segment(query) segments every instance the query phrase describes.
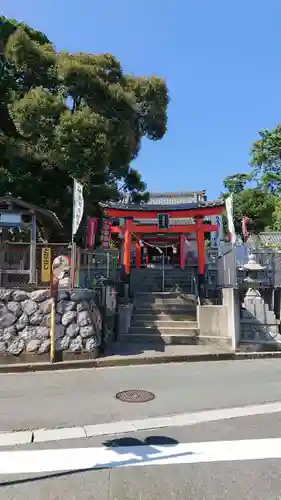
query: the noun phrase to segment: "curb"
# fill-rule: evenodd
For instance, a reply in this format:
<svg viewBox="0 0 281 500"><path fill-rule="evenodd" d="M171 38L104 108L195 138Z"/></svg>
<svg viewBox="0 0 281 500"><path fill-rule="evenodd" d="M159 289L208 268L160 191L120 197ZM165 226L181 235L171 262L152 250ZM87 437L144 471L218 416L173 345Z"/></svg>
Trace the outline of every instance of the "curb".
<svg viewBox="0 0 281 500"><path fill-rule="evenodd" d="M93 424L80 426L66 427L60 427L48 429L33 429L25 431L16 431L0 432L0 449L15 446L80 439L84 439L96 437L119 435L143 431L169 428L174 427L184 427L230 419L261 415L280 414L281 410L281 402L269 402L267 403L238 407L232 407L175 414L157 417L151 417L132 420L126 420Z"/></svg>
<svg viewBox="0 0 281 500"><path fill-rule="evenodd" d="M277 358L281 358L281 351L259 351L257 352L232 352L180 355L153 356L138 358L132 356L128 356L121 358L113 359L109 357L94 359L80 360L62 361L54 363L46 362L0 364L0 373L15 373L53 371L75 369L77 369L111 367L136 366L171 363L198 362L236 360L256 359Z"/></svg>

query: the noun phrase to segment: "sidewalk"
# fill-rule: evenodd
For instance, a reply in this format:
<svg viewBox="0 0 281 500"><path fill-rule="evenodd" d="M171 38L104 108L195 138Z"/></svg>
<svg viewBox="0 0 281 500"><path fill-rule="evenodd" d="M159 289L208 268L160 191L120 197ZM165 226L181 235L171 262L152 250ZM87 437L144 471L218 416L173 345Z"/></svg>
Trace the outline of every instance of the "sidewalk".
<svg viewBox="0 0 281 500"><path fill-rule="evenodd" d="M57 370L102 367L128 366L173 363L208 361L235 360L265 358L281 358L281 351L240 351L234 352L226 348L216 346L211 344L207 346L199 345L162 345L156 346L153 344L130 344L122 345L116 342L111 348L107 349L104 355L96 359L92 359L70 360L52 363L46 361L42 362L38 362L38 358L32 362L28 362L24 363L16 362L4 364L0 364L0 373L8 373Z"/></svg>

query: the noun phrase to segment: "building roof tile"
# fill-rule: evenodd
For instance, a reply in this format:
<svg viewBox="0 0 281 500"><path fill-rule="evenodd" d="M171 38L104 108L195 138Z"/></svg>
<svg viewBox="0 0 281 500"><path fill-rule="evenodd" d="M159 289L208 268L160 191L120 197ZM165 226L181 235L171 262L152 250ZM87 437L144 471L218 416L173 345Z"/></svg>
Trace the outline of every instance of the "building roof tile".
<svg viewBox="0 0 281 500"><path fill-rule="evenodd" d="M114 202L100 203L100 206L103 208L115 209L127 211L141 211L148 212L150 211L169 212L181 210L188 210L201 209L213 207L220 207L224 206L225 202L221 199L210 201L203 201L194 203L174 204L169 205L145 204L147 203L139 204L135 204L131 203L127 204L123 202Z"/></svg>

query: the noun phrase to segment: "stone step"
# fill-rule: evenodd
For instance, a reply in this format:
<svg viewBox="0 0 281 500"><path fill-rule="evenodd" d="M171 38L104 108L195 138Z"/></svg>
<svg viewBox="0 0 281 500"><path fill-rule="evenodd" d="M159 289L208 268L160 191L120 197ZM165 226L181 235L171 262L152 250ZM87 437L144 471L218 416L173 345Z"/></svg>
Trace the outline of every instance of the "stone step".
<svg viewBox="0 0 281 500"><path fill-rule="evenodd" d="M134 334L130 333L120 335L120 343L128 343L143 344L147 343L151 344L153 348L157 349L157 346L160 350L162 345L207 345L212 344L218 347L226 347L231 349L231 339L227 337L209 336L203 336L196 334L172 333L161 333L157 332L153 333L151 332L149 333L138 333Z"/></svg>
<svg viewBox="0 0 281 500"><path fill-rule="evenodd" d="M187 310L191 308L196 310L196 303L183 301L177 301L175 300L165 301L158 300L154 302L144 302L144 301L140 303L135 301L134 305L135 309L142 309L147 308L145 309L158 308L162 309L171 308L178 308L179 310L183 310L186 308Z"/></svg>
<svg viewBox="0 0 281 500"><path fill-rule="evenodd" d="M151 281L141 280L141 284L139 281L138 284L132 286L138 290L139 287L143 288L145 287L149 288L153 286L155 286L159 287L159 292L161 292L163 287L163 283L162 281L152 280ZM188 281L182 280L165 280L164 284L164 288L176 286L183 287L189 287L189 289L194 286L194 284Z"/></svg>
<svg viewBox="0 0 281 500"><path fill-rule="evenodd" d="M164 272L164 278L171 279L182 279L193 280L193 276L189 274L185 274L179 273L177 274ZM141 274L143 275L133 277L132 280L136 280L135 281L140 278L143 279L153 279L158 278L156 279L161 279L163 278L163 274L161 271L160 273L148 274Z"/></svg>
<svg viewBox="0 0 281 500"><path fill-rule="evenodd" d="M164 307L158 304L154 305L138 306L133 310L133 315L138 314L145 315L149 314L156 315L162 314L169 315L184 315L185 317L191 314L196 315L196 307L192 305L186 306L188 305L176 304L178 305L172 304Z"/></svg>
<svg viewBox="0 0 281 500"><path fill-rule="evenodd" d="M161 297L156 295L154 296L146 296L148 295L141 296L139 295L134 297L134 302L139 303L137 304L146 303L168 303L166 304L173 303L178 303L195 304L197 301L195 296L191 298L187 297L185 297L182 293L182 296L178 295L173 297L172 294L171 295L167 295L167 297Z"/></svg>
<svg viewBox="0 0 281 500"><path fill-rule="evenodd" d="M193 280L192 276L188 275L180 274L182 275L176 275L168 274L168 276L165 272L164 277L164 281L169 280L169 281L173 280L177 281L178 280L183 281L181 280L189 281L193 281ZM163 275L162 273L160 274L151 275L145 276L146 275L139 276L136 278L131 281L133 281L137 282L139 279L143 280L152 281L156 279L160 281L161 280L163 279Z"/></svg>
<svg viewBox="0 0 281 500"><path fill-rule="evenodd" d="M163 292L163 282L159 280L148 281L144 280L139 280L141 281L136 284L132 286L137 290L135 291L141 291L140 287L142 288L146 287L149 288L153 286L157 286L159 288L159 292ZM171 280L167 281L165 279L164 286L164 291L167 291L166 288L175 286L182 287L187 287L191 290L195 287L194 283L188 282L190 281Z"/></svg>
<svg viewBox="0 0 281 500"><path fill-rule="evenodd" d="M163 269L161 268L157 268L159 269L149 269L151 270L144 269L140 272L136 272L132 270L131 276L132 278L136 278L139 276L160 275L162 275ZM164 271L165 275L182 276L193 276L193 272L185 272L180 269L174 270L176 269L171 269L165 268Z"/></svg>
<svg viewBox="0 0 281 500"><path fill-rule="evenodd" d="M171 292L164 292L158 291L160 292L151 292L153 293L145 292L138 292L136 293L136 297L143 297L145 296L150 297L171 298L175 298L180 297L186 299L194 299L196 298L195 294L191 293Z"/></svg>
<svg viewBox="0 0 281 500"><path fill-rule="evenodd" d="M194 325L190 324L176 327L172 326L163 326L159 327L154 324L150 326L144 325L146 326L130 326L129 332L133 335L136 334L154 334L159 335L159 333L167 334L171 335L175 334L186 335L197 335L199 332L197 322L194 322Z"/></svg>
<svg viewBox="0 0 281 500"><path fill-rule="evenodd" d="M143 320L144 321L173 321L177 322L186 321L196 321L196 311L191 311L187 313L175 310L173 314L168 314L164 312L155 313L151 312L146 313L142 313L137 310L133 314L132 321L136 320L137 321Z"/></svg>
<svg viewBox="0 0 281 500"><path fill-rule="evenodd" d="M153 319L151 320L139 319L132 318L130 329L137 328L156 328L160 330L165 329L171 329L175 331L183 329L193 329L198 330L198 325L197 321L191 321L187 320L175 321L173 319L169 320L157 320Z"/></svg>
<svg viewBox="0 0 281 500"><path fill-rule="evenodd" d="M174 285L165 285L164 289L165 289L166 292L175 293L187 293L191 291L192 289L188 284L186 285L172 284ZM153 283L155 284L147 285L143 284L140 286L138 286L138 291L140 290L144 292L144 293L153 292L158 292L162 291L162 284L161 286L159 285L158 287L157 283Z"/></svg>

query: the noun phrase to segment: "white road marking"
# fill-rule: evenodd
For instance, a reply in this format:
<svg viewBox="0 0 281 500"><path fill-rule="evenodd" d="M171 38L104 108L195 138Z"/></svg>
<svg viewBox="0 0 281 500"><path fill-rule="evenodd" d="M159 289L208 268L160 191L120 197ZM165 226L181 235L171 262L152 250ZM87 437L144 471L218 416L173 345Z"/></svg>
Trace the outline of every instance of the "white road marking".
<svg viewBox="0 0 281 500"><path fill-rule="evenodd" d="M127 467L161 465L198 463L245 460L281 459L281 438L269 439L211 442L188 443L160 446L142 446L109 448L101 447L25 451L12 451L0 452L0 474L21 474L46 473L68 471L80 471L89 469Z"/></svg>

